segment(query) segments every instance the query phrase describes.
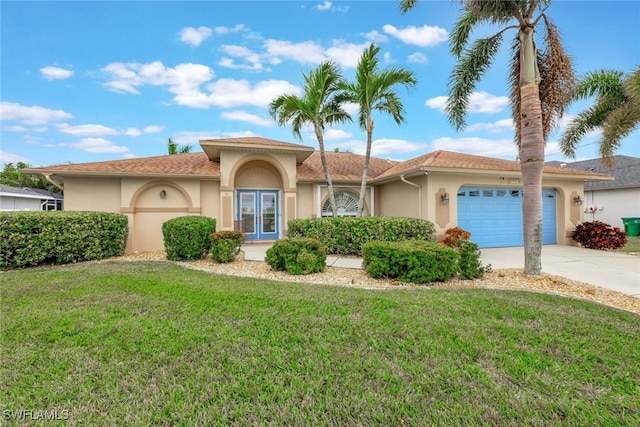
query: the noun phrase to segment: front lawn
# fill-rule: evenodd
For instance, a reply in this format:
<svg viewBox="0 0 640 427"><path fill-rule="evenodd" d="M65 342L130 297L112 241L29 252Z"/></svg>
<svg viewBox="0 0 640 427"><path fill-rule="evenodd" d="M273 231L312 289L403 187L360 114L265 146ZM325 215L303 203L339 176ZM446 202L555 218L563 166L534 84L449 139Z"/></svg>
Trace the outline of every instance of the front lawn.
<svg viewBox="0 0 640 427"><path fill-rule="evenodd" d="M274 282L223 276L186 269L168 262L94 262L71 266L39 268L1 273L0 402L4 422L19 425L37 416L57 415L59 425L137 426L156 425L367 425L501 425L640 425L640 316L593 303L543 294L493 290L402 289L383 291Z"/></svg>
<svg viewBox="0 0 640 427"><path fill-rule="evenodd" d="M619 249L620 252L629 253L640 253L640 236L627 236L627 242L625 246Z"/></svg>

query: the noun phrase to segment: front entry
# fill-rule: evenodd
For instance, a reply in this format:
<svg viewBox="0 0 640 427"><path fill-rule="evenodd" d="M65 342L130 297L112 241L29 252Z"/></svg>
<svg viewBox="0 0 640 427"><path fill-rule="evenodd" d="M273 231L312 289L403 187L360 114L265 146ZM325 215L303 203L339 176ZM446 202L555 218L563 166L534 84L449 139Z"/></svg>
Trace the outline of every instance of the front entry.
<svg viewBox="0 0 640 427"><path fill-rule="evenodd" d="M238 190L237 195L237 219L242 225L247 240L276 240L279 234L278 219L279 215L278 190Z"/></svg>

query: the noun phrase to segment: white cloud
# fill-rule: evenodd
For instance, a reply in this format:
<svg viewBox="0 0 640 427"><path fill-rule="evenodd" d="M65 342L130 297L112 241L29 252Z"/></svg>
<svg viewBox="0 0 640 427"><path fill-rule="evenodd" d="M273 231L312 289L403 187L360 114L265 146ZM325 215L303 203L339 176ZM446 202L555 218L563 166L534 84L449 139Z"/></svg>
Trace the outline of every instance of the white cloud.
<svg viewBox="0 0 640 427"><path fill-rule="evenodd" d="M318 10L323 11L330 10L332 7L332 2L328 1L324 1L323 3L317 4L317 5L313 7Z"/></svg>
<svg viewBox="0 0 640 427"><path fill-rule="evenodd" d="M250 82L246 80L221 79L207 86L207 89L212 93L207 97L210 104L220 107L234 107L244 105L250 105L254 106L265 107L274 99L284 93L298 95L300 94L300 88L282 80L272 80L259 82L252 86Z"/></svg>
<svg viewBox="0 0 640 427"><path fill-rule="evenodd" d="M87 152L96 153L125 153L129 151L127 147L123 146L118 146L107 140L103 138L84 138L79 141L80 142L69 144L68 145L79 150Z"/></svg>
<svg viewBox="0 0 640 427"><path fill-rule="evenodd" d="M142 133L140 130L134 127L129 128L125 129L123 133L128 136L136 137L141 135Z"/></svg>
<svg viewBox="0 0 640 427"><path fill-rule="evenodd" d="M423 47L432 47L448 40L448 33L444 28L425 25L421 27L410 26L402 29L399 29L392 25L387 24L383 26L383 31L388 34L399 39L407 44L420 46Z"/></svg>
<svg viewBox="0 0 640 427"><path fill-rule="evenodd" d="M139 94L138 87L145 85L160 86L167 86L169 92L175 94L174 102L181 105L199 108L206 108L209 104L207 96L200 91L200 85L211 80L214 76L213 72L208 66L190 63L180 64L173 68L167 68L161 62L157 61L152 63L143 64L137 63L113 63L102 69L106 73L109 79L104 85L111 90L122 93Z"/></svg>
<svg viewBox="0 0 640 427"><path fill-rule="evenodd" d="M474 92L470 95L468 111L470 113L497 113L503 111L509 104L509 98L505 96L496 96L483 91L478 92ZM425 105L431 108L444 112L448 98L447 96L439 96L425 100Z"/></svg>
<svg viewBox="0 0 640 427"><path fill-rule="evenodd" d="M293 60L305 64L318 64L328 59L321 46L314 42L309 42L295 43L288 41L276 40L270 39L265 42L265 47L268 54L273 57Z"/></svg>
<svg viewBox="0 0 640 427"><path fill-rule="evenodd" d="M119 133L117 130L104 126L95 124L91 124L72 126L65 123L57 125L58 131L76 136L93 137L98 137L111 135L115 135Z"/></svg>
<svg viewBox="0 0 640 427"><path fill-rule="evenodd" d="M440 110L438 111L444 112L446 107L446 105L448 98L447 96L440 96L428 99L425 101L425 105L433 109Z"/></svg>
<svg viewBox="0 0 640 427"><path fill-rule="evenodd" d="M222 35L232 33L236 33L241 31L245 29L245 26L241 24L238 24L232 27L218 26L214 28L215 33L219 35Z"/></svg>
<svg viewBox="0 0 640 427"><path fill-rule="evenodd" d="M509 98L506 96L498 96L490 94L484 91L473 92L469 98L469 112L484 113L497 113L503 111L509 104Z"/></svg>
<svg viewBox="0 0 640 427"><path fill-rule="evenodd" d="M74 72L73 71L53 66L48 66L40 69L41 74L43 78L50 81L55 80L63 80L73 76Z"/></svg>
<svg viewBox="0 0 640 427"><path fill-rule="evenodd" d="M336 129L327 129L324 134L324 139L328 141L333 140L351 138L352 134L348 132L342 130Z"/></svg>
<svg viewBox="0 0 640 427"><path fill-rule="evenodd" d="M158 133L163 131L164 127L159 125L150 125L143 128L143 132L146 133Z"/></svg>
<svg viewBox="0 0 640 427"><path fill-rule="evenodd" d="M180 40L185 43L195 46L199 46L201 43L212 35L212 29L208 27L202 26L197 28L193 27L187 27L180 30Z"/></svg>
<svg viewBox="0 0 640 427"><path fill-rule="evenodd" d="M388 37L385 35L375 30L371 31L363 34L363 35L366 39L371 41L380 43L388 41Z"/></svg>
<svg viewBox="0 0 640 427"><path fill-rule="evenodd" d="M238 111L222 112L221 114L221 118L227 120L240 121L255 125L268 127L274 125L274 121L242 110L236 110Z"/></svg>
<svg viewBox="0 0 640 427"><path fill-rule="evenodd" d="M424 144L421 144L399 139L391 139L383 138L372 141L371 155L375 157L387 157L396 156L421 150L424 150ZM327 145L330 150L337 148L343 152L352 152L352 153L364 155L366 151L366 141L358 140L350 140L352 141L336 142Z"/></svg>
<svg viewBox="0 0 640 427"><path fill-rule="evenodd" d="M1 129L8 132L27 132L28 130L26 127L18 125L13 125L15 126L5 126Z"/></svg>
<svg viewBox="0 0 640 427"><path fill-rule="evenodd" d="M432 150L443 150L473 154L484 156L503 158L511 160L515 160L518 154L517 146L512 138L496 139L491 139L475 137L455 138L443 137L432 140L431 147Z"/></svg>
<svg viewBox="0 0 640 427"><path fill-rule="evenodd" d="M73 118L73 115L62 110L54 110L36 106L24 106L16 103L8 102L0 102L0 120L15 120L25 124L46 124L52 121L54 121Z"/></svg>
<svg viewBox="0 0 640 427"><path fill-rule="evenodd" d="M241 69L258 71L263 70L262 62L266 59L261 55L243 46L231 45L226 45L221 48L229 56L237 58L249 63L249 65L235 63L234 59L225 57L221 58L218 64L223 67L235 69Z"/></svg>
<svg viewBox="0 0 640 427"><path fill-rule="evenodd" d="M499 120L491 123L477 123L466 127L465 131L471 132L480 131L487 131L491 133L498 133L514 129L513 119L511 118Z"/></svg>
<svg viewBox="0 0 640 427"><path fill-rule="evenodd" d="M428 63L428 61L427 57L423 54L419 52L417 52L412 54L407 57L407 61L410 63L420 63L424 64Z"/></svg>
<svg viewBox="0 0 640 427"><path fill-rule="evenodd" d="M369 43L357 44L347 43L339 40L334 42L333 46L327 49L326 52L327 57L343 67L352 68L356 68L363 51L369 46Z"/></svg>
<svg viewBox="0 0 640 427"><path fill-rule="evenodd" d="M7 151L1 150L0 151L0 158L3 164L10 163L15 163L13 164L20 162L27 163L27 160L23 157L17 154L11 153Z"/></svg>

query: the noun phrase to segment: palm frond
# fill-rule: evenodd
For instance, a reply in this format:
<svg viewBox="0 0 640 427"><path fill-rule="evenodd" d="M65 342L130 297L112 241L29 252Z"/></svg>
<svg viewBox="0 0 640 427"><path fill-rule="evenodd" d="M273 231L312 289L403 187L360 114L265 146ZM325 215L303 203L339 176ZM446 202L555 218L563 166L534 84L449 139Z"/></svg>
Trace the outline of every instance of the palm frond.
<svg viewBox="0 0 640 427"><path fill-rule="evenodd" d="M459 19L455 23L449 37L450 50L455 56L460 57L460 56L467 44L471 32L478 21L477 15L467 10L466 9Z"/></svg>
<svg viewBox="0 0 640 427"><path fill-rule="evenodd" d="M541 79L540 86L540 95L543 117L543 131L545 140L552 129L556 127L566 108L570 104L576 81L575 74L573 70L572 60L563 47L557 27L544 15L546 49L538 57L538 61Z"/></svg>
<svg viewBox="0 0 640 427"><path fill-rule="evenodd" d="M630 102L613 110L607 117L602 126L603 134L600 144L600 152L603 158L608 158L612 157L614 152L620 145L622 140L640 125L640 109L635 105Z"/></svg>
<svg viewBox="0 0 640 427"><path fill-rule="evenodd" d="M511 52L510 70L509 79L510 95L509 95L515 132L513 137L519 150L521 146L521 102L520 79L520 44L517 36L513 38L510 50Z"/></svg>
<svg viewBox="0 0 640 427"><path fill-rule="evenodd" d="M476 40L471 48L463 53L451 74L449 81L449 96L447 101L446 110L450 122L455 128L459 130L465 126L466 122L465 118L468 107L468 103L469 97L478 82L492 63L493 60L500 47L502 40L502 32L492 37Z"/></svg>
<svg viewBox="0 0 640 427"><path fill-rule="evenodd" d="M628 76L625 80L624 85L625 92L631 101L635 103L640 105L640 66L636 66L632 72Z"/></svg>
<svg viewBox="0 0 640 427"><path fill-rule="evenodd" d="M588 98L594 96L621 100L625 97L623 85L623 72L614 70L600 70L593 72L589 72L580 78L576 86L573 98L577 100Z"/></svg>
<svg viewBox="0 0 640 427"><path fill-rule="evenodd" d="M526 2L523 3L515 0L467 0L465 3L465 10L469 13L473 14L477 20L489 22L493 24L502 24L510 22L516 17L523 14L522 6L526 6Z"/></svg>
<svg viewBox="0 0 640 427"><path fill-rule="evenodd" d="M609 106L596 105L588 109L579 113L568 125L560 140L560 146L562 153L571 158L575 157L575 151L580 140L589 133L602 127L606 119L613 109Z"/></svg>

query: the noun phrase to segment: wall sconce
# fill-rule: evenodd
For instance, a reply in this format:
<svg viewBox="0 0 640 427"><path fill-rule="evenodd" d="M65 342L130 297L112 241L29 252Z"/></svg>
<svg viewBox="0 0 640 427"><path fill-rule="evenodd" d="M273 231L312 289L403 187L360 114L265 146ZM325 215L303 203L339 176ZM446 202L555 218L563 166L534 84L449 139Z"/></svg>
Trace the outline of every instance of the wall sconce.
<svg viewBox="0 0 640 427"><path fill-rule="evenodd" d="M447 193L443 193L440 197L442 204L447 205L448 205L449 201L449 195Z"/></svg>
<svg viewBox="0 0 640 427"><path fill-rule="evenodd" d="M583 203L583 201L580 196L577 196L573 199L574 201L577 206L581 206Z"/></svg>
<svg viewBox="0 0 640 427"><path fill-rule="evenodd" d="M167 194L165 190L163 189L162 189L159 194L159 195L161 199L165 199Z"/></svg>

